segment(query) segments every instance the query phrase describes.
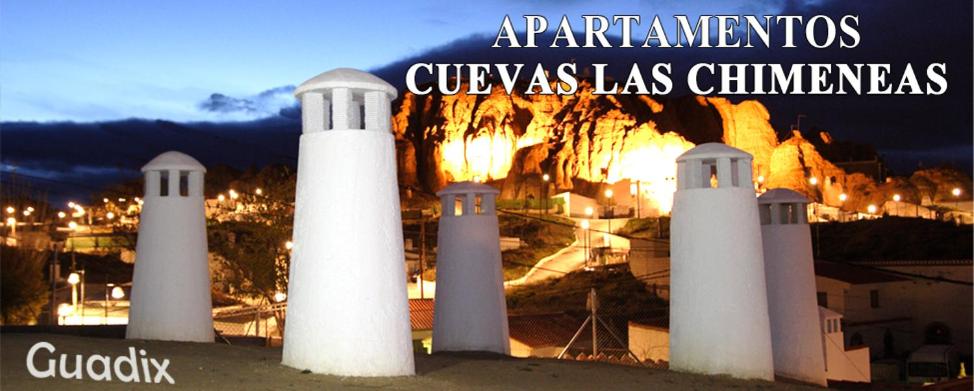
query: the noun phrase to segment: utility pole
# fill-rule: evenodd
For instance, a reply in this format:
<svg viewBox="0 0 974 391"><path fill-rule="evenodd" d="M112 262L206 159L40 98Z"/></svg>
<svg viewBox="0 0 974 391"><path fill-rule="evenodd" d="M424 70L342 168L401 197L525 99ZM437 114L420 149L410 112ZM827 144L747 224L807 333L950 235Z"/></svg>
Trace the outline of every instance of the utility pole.
<svg viewBox="0 0 974 391"><path fill-rule="evenodd" d="M598 336L597 329L598 321L597 310L598 304L596 291L594 288L590 288L589 296L588 298L590 310L591 323L592 327L592 345L593 357L598 356Z"/></svg>
<svg viewBox="0 0 974 391"><path fill-rule="evenodd" d="M51 290L50 303L50 323L56 326L58 317L57 313L56 296L56 286L58 275L58 252L60 247L56 242L52 244L53 250L53 256L51 260L50 269Z"/></svg>

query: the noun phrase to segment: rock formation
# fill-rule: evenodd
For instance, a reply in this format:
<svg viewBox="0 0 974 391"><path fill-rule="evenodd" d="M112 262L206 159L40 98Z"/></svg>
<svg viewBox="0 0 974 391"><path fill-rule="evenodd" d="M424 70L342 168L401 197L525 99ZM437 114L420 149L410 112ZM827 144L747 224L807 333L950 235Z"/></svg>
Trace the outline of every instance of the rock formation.
<svg viewBox="0 0 974 391"><path fill-rule="evenodd" d="M597 183L613 183L626 179L639 180L655 197L670 197L674 189L675 157L696 145L707 142L723 142L754 155L754 178L765 186L791 188L827 204L839 205L839 195L848 189L871 181L862 175L850 176L817 153L815 146L796 132L787 140L779 141L766 107L755 99L734 103L724 97L653 97L642 95L595 95L591 84L583 79L576 94L569 96L508 94L499 88L486 95L471 95L463 92L450 96L435 93L419 96L407 92L398 102L392 122L398 145L400 184L416 186L429 192L437 191L450 182L473 180L491 182L502 189L501 198L539 197L540 177L544 172L550 175L552 188L548 194L570 190L584 194L598 192ZM808 183L815 176L817 184Z"/></svg>

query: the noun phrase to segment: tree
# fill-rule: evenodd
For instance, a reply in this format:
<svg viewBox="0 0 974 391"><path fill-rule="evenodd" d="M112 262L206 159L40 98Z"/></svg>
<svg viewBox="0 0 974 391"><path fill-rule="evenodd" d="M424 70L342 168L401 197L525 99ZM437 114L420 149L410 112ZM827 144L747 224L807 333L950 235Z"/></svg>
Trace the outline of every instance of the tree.
<svg viewBox="0 0 974 391"><path fill-rule="evenodd" d="M208 222L209 250L217 255L216 259L226 271L223 281L230 290L237 294L267 302L274 302L278 293L286 293L290 256L286 243L290 240L293 220L295 177L293 170L282 166L271 166L263 170L245 183L240 181L231 184L235 198L231 197L228 189L221 211L212 215ZM274 314L281 330L284 324L283 312Z"/></svg>
<svg viewBox="0 0 974 391"><path fill-rule="evenodd" d="M30 324L36 322L43 306L47 301L49 291L44 279L44 268L48 253L44 251L39 251L14 247L2 246L0 253L0 309L2 313L2 324Z"/></svg>

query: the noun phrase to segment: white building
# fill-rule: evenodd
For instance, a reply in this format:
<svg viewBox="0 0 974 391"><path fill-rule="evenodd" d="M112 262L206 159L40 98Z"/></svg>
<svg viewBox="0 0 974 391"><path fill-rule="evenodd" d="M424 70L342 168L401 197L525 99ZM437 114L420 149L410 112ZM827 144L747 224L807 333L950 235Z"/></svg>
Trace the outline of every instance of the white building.
<svg viewBox="0 0 974 391"><path fill-rule="evenodd" d="M816 289L810 229L807 220L807 209L808 199L799 193L786 189L771 189L758 198L768 295L768 310L770 322L775 373L779 376L820 385L826 386L825 367L821 329L818 321L819 313L816 301Z"/></svg>
<svg viewBox="0 0 974 391"><path fill-rule="evenodd" d="M448 186L436 194L441 197L442 215L439 221L436 284L436 306L432 345L432 351L487 351L510 355L509 336L499 240L499 231L495 205L495 198L499 191L487 185L471 182L462 182Z"/></svg>
<svg viewBox="0 0 974 391"><path fill-rule="evenodd" d="M390 124L390 101L398 95L394 87L374 76L360 71L342 68L323 73L301 84L294 92L302 104L303 133L300 140L292 255L288 293L289 307L283 349L283 365L319 373L346 376L397 376L414 374L414 367L405 274L403 241L394 140Z"/></svg>
<svg viewBox="0 0 974 391"><path fill-rule="evenodd" d="M207 259L208 254L203 199L204 167L193 158L180 152L170 151L160 155L141 168L145 178L145 190L139 228L131 296L131 305L126 335L127 339L143 339L206 342L214 342L211 306L210 278Z"/></svg>
<svg viewBox="0 0 974 391"><path fill-rule="evenodd" d="M774 380L764 261L757 204L752 181L752 156L744 152L720 143L707 143L689 150L677 159L677 190L675 194L671 227L670 368L679 371L707 374L726 374L734 377Z"/></svg>
<svg viewBox="0 0 974 391"><path fill-rule="evenodd" d="M825 353L826 367L826 375L828 380L867 383L871 381L870 350L868 346L860 345L846 348L841 314L823 307L819 307L820 321L822 332L822 343Z"/></svg>

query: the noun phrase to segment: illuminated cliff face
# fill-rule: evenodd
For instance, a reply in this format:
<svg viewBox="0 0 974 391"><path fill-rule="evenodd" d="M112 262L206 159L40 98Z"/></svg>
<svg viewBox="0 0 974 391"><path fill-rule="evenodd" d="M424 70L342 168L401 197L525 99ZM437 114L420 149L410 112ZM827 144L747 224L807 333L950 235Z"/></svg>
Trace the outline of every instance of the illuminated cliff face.
<svg viewBox="0 0 974 391"><path fill-rule="evenodd" d="M754 154L754 179L763 178L767 187L790 187L810 195L818 192L827 201L838 196L843 172L817 154L812 145L800 137L779 144L766 107L755 100L735 104L726 99L695 97L664 101L646 96L592 96L590 86L583 83L574 96L506 95L499 89L489 95L417 96L405 93L399 112L392 118L397 138L409 142L416 154L413 171L401 172L401 182L437 190L450 182L469 180L492 181L501 186L502 196L521 198L540 188L535 179L534 185L526 185L528 177L537 178L542 174L550 175L554 192L574 190L581 181L592 183L638 182L641 196L662 213L669 212L675 187L676 157L699 143L715 141L723 142ZM829 187L816 189L806 186L807 175L820 175L829 179Z"/></svg>

